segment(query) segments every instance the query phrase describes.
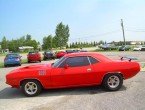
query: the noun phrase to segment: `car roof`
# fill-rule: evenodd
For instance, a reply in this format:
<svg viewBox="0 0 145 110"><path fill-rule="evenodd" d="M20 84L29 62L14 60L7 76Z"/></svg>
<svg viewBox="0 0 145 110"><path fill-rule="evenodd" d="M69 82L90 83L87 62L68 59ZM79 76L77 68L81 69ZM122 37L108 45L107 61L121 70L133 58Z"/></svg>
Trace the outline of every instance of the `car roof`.
<svg viewBox="0 0 145 110"><path fill-rule="evenodd" d="M77 53L73 53L64 55L67 57L81 56L90 56L94 57L98 60L102 62L112 62L113 60L103 55L96 52L81 52Z"/></svg>

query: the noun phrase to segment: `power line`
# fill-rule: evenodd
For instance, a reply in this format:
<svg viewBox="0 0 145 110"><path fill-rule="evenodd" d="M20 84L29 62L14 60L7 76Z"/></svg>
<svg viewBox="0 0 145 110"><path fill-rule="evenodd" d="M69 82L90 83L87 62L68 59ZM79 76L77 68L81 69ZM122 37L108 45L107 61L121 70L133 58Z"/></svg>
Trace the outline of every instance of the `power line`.
<svg viewBox="0 0 145 110"><path fill-rule="evenodd" d="M145 29L140 29L138 28L125 26L125 28L133 30L139 30L137 31L141 30L139 31L145 31Z"/></svg>
<svg viewBox="0 0 145 110"><path fill-rule="evenodd" d="M112 31L100 34L92 35L87 36L83 37L79 37L71 39L69 40L79 39L83 39L90 38L94 37L92 38L96 37L103 36L116 33L121 32L120 30L114 30L116 31Z"/></svg>
<svg viewBox="0 0 145 110"><path fill-rule="evenodd" d="M127 29L126 31L135 32L145 32L145 31L140 31Z"/></svg>

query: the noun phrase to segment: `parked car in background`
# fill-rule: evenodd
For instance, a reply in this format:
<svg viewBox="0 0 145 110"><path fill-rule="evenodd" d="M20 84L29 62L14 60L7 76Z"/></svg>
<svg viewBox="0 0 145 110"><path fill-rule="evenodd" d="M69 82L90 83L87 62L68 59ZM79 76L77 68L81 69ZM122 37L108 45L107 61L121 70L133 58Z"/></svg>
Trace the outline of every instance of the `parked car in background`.
<svg viewBox="0 0 145 110"><path fill-rule="evenodd" d="M125 80L131 78L137 74L140 70L140 64L136 62L132 62L131 59L127 60L126 60L122 58L119 60L113 60L103 55L97 53L91 52L81 52L77 53L67 54L53 64L42 64L32 65L20 68L10 72L10 73L6 75L6 83L16 88L21 88L22 92L27 96L31 97L40 94L43 89L62 88L74 87L87 86L92 86L101 85L106 89L110 91L115 91L119 90L122 86L123 84L123 80Z"/></svg>
<svg viewBox="0 0 145 110"><path fill-rule="evenodd" d="M19 54L15 53L9 53L11 54L7 54L4 59L4 66L6 67L10 65L17 65L21 66L21 56Z"/></svg>
<svg viewBox="0 0 145 110"><path fill-rule="evenodd" d="M74 53L76 53L80 51L81 50L75 49L77 50L73 50Z"/></svg>
<svg viewBox="0 0 145 110"><path fill-rule="evenodd" d="M127 51L131 49L132 48L128 45L123 46L119 47L119 51Z"/></svg>
<svg viewBox="0 0 145 110"><path fill-rule="evenodd" d="M49 50L48 50L44 52L43 55L43 60L47 60L48 58L48 60L51 59L55 59L55 57L54 53Z"/></svg>
<svg viewBox="0 0 145 110"><path fill-rule="evenodd" d="M72 50L66 50L67 55L68 54L73 53L75 52Z"/></svg>
<svg viewBox="0 0 145 110"><path fill-rule="evenodd" d="M143 46L139 45L134 48L133 47L133 51L140 51L142 47Z"/></svg>
<svg viewBox="0 0 145 110"><path fill-rule="evenodd" d="M41 54L38 52L29 52L27 56L28 63L32 62L33 61L37 61L41 62Z"/></svg>
<svg viewBox="0 0 145 110"><path fill-rule="evenodd" d="M81 50L78 52L89 52L86 50Z"/></svg>
<svg viewBox="0 0 145 110"><path fill-rule="evenodd" d="M116 50L117 49L117 45L116 47L115 45L110 43L105 43L107 44L103 44L98 46L100 49L107 50Z"/></svg>
<svg viewBox="0 0 145 110"><path fill-rule="evenodd" d="M60 58L64 56L64 55L68 53L64 51L57 51L55 54L56 58Z"/></svg>
<svg viewBox="0 0 145 110"><path fill-rule="evenodd" d="M145 46L144 44L141 48L141 51L145 51Z"/></svg>

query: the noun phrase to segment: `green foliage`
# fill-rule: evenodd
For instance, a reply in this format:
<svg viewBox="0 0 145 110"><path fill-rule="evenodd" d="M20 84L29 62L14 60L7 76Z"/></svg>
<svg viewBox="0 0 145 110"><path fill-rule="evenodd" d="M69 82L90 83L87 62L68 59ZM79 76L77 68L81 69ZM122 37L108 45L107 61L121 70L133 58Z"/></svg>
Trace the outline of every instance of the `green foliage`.
<svg viewBox="0 0 145 110"><path fill-rule="evenodd" d="M52 49L53 44L52 46L53 40L53 36L51 35L47 36L49 37L44 37L43 40L43 45L42 46L44 50L51 49Z"/></svg>
<svg viewBox="0 0 145 110"><path fill-rule="evenodd" d="M2 49L8 49L8 40L7 42L5 35L2 39L1 43Z"/></svg>
<svg viewBox="0 0 145 110"><path fill-rule="evenodd" d="M6 37L3 37L2 39L1 46L2 44L2 49L9 49L10 51L17 52L19 51L18 47L25 46L31 46L35 48L33 49L37 49L38 45L36 41L37 40L32 40L31 37L32 36L27 34L26 37L26 38L25 40L25 36L23 36L18 39L6 40Z"/></svg>
<svg viewBox="0 0 145 110"><path fill-rule="evenodd" d="M79 48L90 47L94 47L92 46L97 45L97 44L94 40L95 44L93 42L89 43L91 42L82 42L84 43L80 42L76 42L70 43L70 48Z"/></svg>
<svg viewBox="0 0 145 110"><path fill-rule="evenodd" d="M60 23L56 26L56 28L55 35L56 33L55 37L56 43L56 47L60 47L61 48L66 46L69 38L69 28L67 24L65 27L65 24L64 26L62 22Z"/></svg>

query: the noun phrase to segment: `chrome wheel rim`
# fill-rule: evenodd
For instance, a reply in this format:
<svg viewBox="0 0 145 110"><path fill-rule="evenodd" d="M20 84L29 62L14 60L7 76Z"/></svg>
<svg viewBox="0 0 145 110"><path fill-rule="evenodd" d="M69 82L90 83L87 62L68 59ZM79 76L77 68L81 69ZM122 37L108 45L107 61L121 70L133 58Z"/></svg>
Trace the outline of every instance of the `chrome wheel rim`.
<svg viewBox="0 0 145 110"><path fill-rule="evenodd" d="M107 81L109 87L111 88L115 88L119 86L120 80L117 76L113 75L109 77Z"/></svg>
<svg viewBox="0 0 145 110"><path fill-rule="evenodd" d="M33 82L28 82L27 84L26 82L25 89L26 93L30 95L32 95L36 93L38 89L37 85Z"/></svg>

